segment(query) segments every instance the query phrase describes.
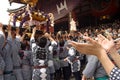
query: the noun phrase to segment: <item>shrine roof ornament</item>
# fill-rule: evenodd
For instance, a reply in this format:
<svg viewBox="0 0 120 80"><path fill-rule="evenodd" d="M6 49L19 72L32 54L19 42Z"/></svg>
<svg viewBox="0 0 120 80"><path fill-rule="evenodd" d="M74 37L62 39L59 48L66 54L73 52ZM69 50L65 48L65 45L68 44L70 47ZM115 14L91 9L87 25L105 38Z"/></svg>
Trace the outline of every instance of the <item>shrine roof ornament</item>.
<svg viewBox="0 0 120 80"><path fill-rule="evenodd" d="M16 22L19 21L20 21L20 23L19 27L23 27L26 22L29 25L27 26L31 26L35 23L40 24L38 23L39 21L41 25L43 23L47 24L46 31L49 32L49 27L54 27L54 21L59 19L65 16L70 12L77 6L79 5L80 1L81 0L9 0L10 4L15 3L25 4L25 5L19 8L15 9L8 9L8 13L9 12L12 19L11 21L14 27L15 25L16 27Z"/></svg>
<svg viewBox="0 0 120 80"><path fill-rule="evenodd" d="M30 4L31 6L35 6L38 1L39 0L9 0L10 4L14 3L12 2L19 3L26 4Z"/></svg>
<svg viewBox="0 0 120 80"><path fill-rule="evenodd" d="M47 14L48 13L53 13L55 19L53 20L57 20L63 17L73 10L76 6L78 6L81 1L82 0L9 0L10 4L12 4L14 2L15 3L30 4L32 7L33 5L35 9L38 10L42 11Z"/></svg>

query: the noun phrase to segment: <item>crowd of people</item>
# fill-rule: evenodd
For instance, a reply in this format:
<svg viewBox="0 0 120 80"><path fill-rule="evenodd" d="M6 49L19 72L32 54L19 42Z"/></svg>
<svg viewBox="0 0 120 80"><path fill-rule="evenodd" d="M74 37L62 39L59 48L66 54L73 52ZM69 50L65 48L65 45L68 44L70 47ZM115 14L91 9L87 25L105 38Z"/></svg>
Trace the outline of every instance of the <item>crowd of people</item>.
<svg viewBox="0 0 120 80"><path fill-rule="evenodd" d="M94 80L120 80L120 62L119 64L120 58L120 54L119 56L120 50L120 22L118 21L113 22L115 23L102 24L95 27L91 26L86 28L82 28L78 31L73 31L69 32L65 31L60 31L56 34L49 33L45 32L42 32L38 26L34 26L34 27L31 34L27 33L28 30L23 30L19 28L15 27L11 27L9 24L6 29L1 22L0 25L0 80L62 80L60 79L66 80L70 80L71 76L73 75L75 79L76 80L86 80L90 78L94 78Z"/></svg>

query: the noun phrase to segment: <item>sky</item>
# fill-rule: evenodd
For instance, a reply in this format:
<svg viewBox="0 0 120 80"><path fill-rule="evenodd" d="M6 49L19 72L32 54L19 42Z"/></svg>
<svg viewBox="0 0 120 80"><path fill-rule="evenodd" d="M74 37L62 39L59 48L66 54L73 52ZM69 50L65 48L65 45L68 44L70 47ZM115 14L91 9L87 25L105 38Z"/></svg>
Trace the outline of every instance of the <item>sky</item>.
<svg viewBox="0 0 120 80"><path fill-rule="evenodd" d="M21 6L21 4L18 4L12 3L11 7L10 5L8 1L9 0L2 0L2 2L0 2L0 22L2 22L4 24L8 24L9 16L7 11L9 7L9 9L12 9L17 8Z"/></svg>

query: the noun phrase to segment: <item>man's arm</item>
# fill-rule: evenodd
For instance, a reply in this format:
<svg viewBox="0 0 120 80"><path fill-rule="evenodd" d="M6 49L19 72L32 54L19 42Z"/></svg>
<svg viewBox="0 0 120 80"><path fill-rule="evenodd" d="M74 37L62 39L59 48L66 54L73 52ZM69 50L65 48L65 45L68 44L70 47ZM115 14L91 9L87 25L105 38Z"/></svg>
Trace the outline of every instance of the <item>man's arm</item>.
<svg viewBox="0 0 120 80"><path fill-rule="evenodd" d="M34 50L35 45L36 46L35 40L34 36L35 38L36 28L37 27L34 27L32 33L30 41L30 45L33 52Z"/></svg>
<svg viewBox="0 0 120 80"><path fill-rule="evenodd" d="M117 51L117 47L120 47L120 42L118 41L115 45L114 41L110 35L109 38L110 39L108 39L101 35L98 35L98 42L107 52L108 53L109 53L111 57L114 61L116 65L120 68L120 56Z"/></svg>
<svg viewBox="0 0 120 80"><path fill-rule="evenodd" d="M44 36L50 40L51 42L54 41L55 41L51 36L51 35L47 33L46 32Z"/></svg>
<svg viewBox="0 0 120 80"><path fill-rule="evenodd" d="M23 34L20 39L20 40L22 43L26 34L26 30L27 31L26 29L23 33Z"/></svg>
<svg viewBox="0 0 120 80"><path fill-rule="evenodd" d="M112 48L109 53L111 57L117 66L118 67L120 68L120 56L116 49L114 48Z"/></svg>
<svg viewBox="0 0 120 80"><path fill-rule="evenodd" d="M11 24L10 26L11 17L8 23L8 30L7 28L8 32L8 38L12 38L11 31Z"/></svg>
<svg viewBox="0 0 120 80"><path fill-rule="evenodd" d="M46 33L45 34L44 36L50 40L51 41L51 45L55 45L53 46L57 45L57 42L52 38L50 34Z"/></svg>
<svg viewBox="0 0 120 80"><path fill-rule="evenodd" d="M12 41L10 40L12 40L11 30L11 26L12 25L8 24L8 40Z"/></svg>
<svg viewBox="0 0 120 80"><path fill-rule="evenodd" d="M20 33L19 35L20 29L18 27L16 30L16 39L19 43L20 41L20 37L21 39Z"/></svg>
<svg viewBox="0 0 120 80"><path fill-rule="evenodd" d="M110 74L112 70L115 66L111 61L107 55L105 50L98 42L94 40L89 37L84 37L84 40L85 38L88 42L89 40L89 43L80 43L72 41L69 42L69 44L70 44L74 47L80 52L84 54L94 55L98 57L99 60L102 64L108 75Z"/></svg>
<svg viewBox="0 0 120 80"><path fill-rule="evenodd" d="M35 36L36 31L36 27L34 27L31 35L31 38L34 38Z"/></svg>
<svg viewBox="0 0 120 80"><path fill-rule="evenodd" d="M0 50L1 52L4 44L4 42L5 40L3 31L2 27L3 29L3 25L4 24L0 23Z"/></svg>
<svg viewBox="0 0 120 80"><path fill-rule="evenodd" d="M117 66L118 67L120 68L120 56L118 52L118 49L120 49L120 40L116 42L118 43L115 44L115 46L112 46L114 47L110 49L109 52L109 53L111 57L114 61L114 62Z"/></svg>
<svg viewBox="0 0 120 80"><path fill-rule="evenodd" d="M111 61L105 51L102 51L100 55L97 56L100 61L105 69L108 75L110 75L110 74L112 70L115 66Z"/></svg>

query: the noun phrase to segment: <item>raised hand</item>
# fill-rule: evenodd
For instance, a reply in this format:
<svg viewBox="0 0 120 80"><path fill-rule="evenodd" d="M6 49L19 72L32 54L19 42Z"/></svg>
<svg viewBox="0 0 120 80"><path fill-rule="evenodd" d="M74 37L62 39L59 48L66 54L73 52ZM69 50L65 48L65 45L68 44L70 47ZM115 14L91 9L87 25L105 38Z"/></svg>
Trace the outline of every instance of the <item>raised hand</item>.
<svg viewBox="0 0 120 80"><path fill-rule="evenodd" d="M8 32L11 31L11 25L9 23L7 28Z"/></svg>
<svg viewBox="0 0 120 80"><path fill-rule="evenodd" d="M32 33L31 37L34 38L36 31L36 27L34 27L32 31Z"/></svg>
<svg viewBox="0 0 120 80"><path fill-rule="evenodd" d="M46 38L50 38L51 37L50 34L46 33L44 35Z"/></svg>
<svg viewBox="0 0 120 80"><path fill-rule="evenodd" d="M37 27L34 27L32 32L35 33L37 29L35 28Z"/></svg>
<svg viewBox="0 0 120 80"><path fill-rule="evenodd" d="M108 52L114 47L115 47L114 41L110 35L108 38L108 39L102 35L100 33L98 36L98 43Z"/></svg>
<svg viewBox="0 0 120 80"><path fill-rule="evenodd" d="M20 29L18 28L16 28L16 34L19 35Z"/></svg>
<svg viewBox="0 0 120 80"><path fill-rule="evenodd" d="M104 49L98 42L94 40L89 37L84 37L86 36L82 37L88 41L90 42L88 43L80 43L72 41L67 42L74 47L80 52L84 54L94 55L99 56L100 56L101 52L104 53L106 53Z"/></svg>

